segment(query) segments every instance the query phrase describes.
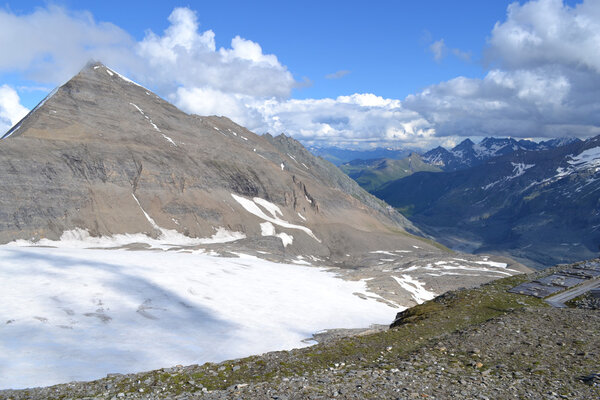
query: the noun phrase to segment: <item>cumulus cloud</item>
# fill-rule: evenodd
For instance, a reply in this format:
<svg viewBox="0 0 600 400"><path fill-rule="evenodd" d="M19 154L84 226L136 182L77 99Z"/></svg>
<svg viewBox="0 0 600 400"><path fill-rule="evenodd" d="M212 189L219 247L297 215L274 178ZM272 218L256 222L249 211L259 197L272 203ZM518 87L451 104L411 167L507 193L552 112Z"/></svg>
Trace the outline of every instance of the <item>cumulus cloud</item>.
<svg viewBox="0 0 600 400"><path fill-rule="evenodd" d="M402 100L385 98L366 93L332 98L299 100L290 98L293 89L309 84L311 80L297 81L275 55L266 53L259 43L237 36L232 39L228 47L216 48L214 31L200 28L197 13L187 8L175 8L169 17L169 25L163 33L148 32L140 42L113 24L96 22L90 13L74 13L52 6L23 16L0 10L0 46L13 56L0 59L0 72L20 72L43 84L60 84L71 76L90 58L98 59L159 93L188 113L225 115L259 133L287 133L307 143L325 143L342 145L397 144L423 148L456 141L459 137L490 136L541 137L573 135L583 137L600 133L600 54L597 50L600 42L600 2L587 0L571 8L559 0L537 0L521 4L514 3L508 7L506 19L493 27L484 55L488 70L483 78L460 77L433 85ZM450 54L468 61L471 55L458 49L449 48L441 38L428 47L437 61ZM2 111L1 120L6 125L12 122L12 112ZM326 76L331 79L346 76L349 71L341 70ZM1 104L17 104L12 101L3 100Z"/></svg>
<svg viewBox="0 0 600 400"><path fill-rule="evenodd" d="M0 10L0 46L4 55L0 60L0 71L24 73L27 77L42 83L62 83L76 73L91 58L101 58L107 63L115 63L120 60L129 59L134 42L130 35L115 25L108 23L97 23L89 12L69 12L63 8L51 5L46 8L38 8L31 14L17 15L5 10Z"/></svg>
<svg viewBox="0 0 600 400"><path fill-rule="evenodd" d="M328 74L324 77L327 79L339 79L349 74L351 72L348 70L340 70L333 73L329 74Z"/></svg>
<svg viewBox="0 0 600 400"><path fill-rule="evenodd" d="M7 85L0 86L0 132L4 133L25 116L30 111L21 105L19 96L15 90Z"/></svg>
<svg viewBox="0 0 600 400"><path fill-rule="evenodd" d="M248 95L258 97L288 98L296 82L291 73L279 61L275 55L264 54L260 44L237 36L231 40L231 47L216 49L215 42L215 34L210 30L200 32L196 13L186 8L176 8L169 17L170 25L161 36L150 31L143 40L136 45L137 55L144 63L145 69L137 65L123 67L131 73L134 78L163 92L174 93L181 87L186 88L188 96L191 92L201 93L209 89L228 94Z"/></svg>
<svg viewBox="0 0 600 400"><path fill-rule="evenodd" d="M434 131L430 128L430 124L414 112L403 108L399 100L382 98L373 94L356 94L349 96L340 96L336 98L295 100L291 99L284 102L270 101L262 105L260 112L264 117L266 126L270 127L272 132L286 132L306 142L313 143L323 142L339 145L366 144L373 142L381 144L402 142L407 145L415 147L422 147L434 139Z"/></svg>
<svg viewBox="0 0 600 400"><path fill-rule="evenodd" d="M586 0L574 7L563 4L563 0L536 0L522 5L515 3L508 6L506 22L495 24L489 42L490 46L486 55L489 62L497 63L500 67L508 69L527 69L556 64L578 69L588 69L600 74L600 53L598 49L600 42L600 3L596 0Z"/></svg>
<svg viewBox="0 0 600 400"><path fill-rule="evenodd" d="M455 135L463 136L506 135L524 137L578 136L582 138L600 133L600 62L600 54L597 50L600 42L600 3L588 0L572 8L557 0L539 0L523 4L513 3L508 7L507 20L494 26L486 51L486 59L494 68L488 71L483 80L460 77L431 86L419 93L407 97L403 102L403 106L416 112L432 124L438 136Z"/></svg>

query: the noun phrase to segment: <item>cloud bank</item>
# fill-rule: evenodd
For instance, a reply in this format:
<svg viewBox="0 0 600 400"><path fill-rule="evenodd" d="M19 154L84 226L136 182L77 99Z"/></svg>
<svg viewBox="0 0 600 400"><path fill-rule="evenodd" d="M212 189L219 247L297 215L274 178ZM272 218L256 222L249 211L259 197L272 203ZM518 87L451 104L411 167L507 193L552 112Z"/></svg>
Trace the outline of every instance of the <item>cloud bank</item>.
<svg viewBox="0 0 600 400"><path fill-rule="evenodd" d="M41 84L61 84L72 76L90 59L98 59L146 86L150 87L185 111L192 113L225 115L259 133L285 133L309 143L350 146L399 145L425 148L439 144L450 144L464 137L485 136L542 137L567 136L586 137L600 132L600 2L586 0L571 8L560 0L535 0L523 4L513 3L508 7L505 20L496 24L491 31L484 54L487 72L483 78L460 77L432 85L403 99L386 99L370 93L361 93L333 98L300 100L291 98L292 90L303 86L274 54L266 54L258 43L236 35L227 48L216 48L213 30L201 30L196 13L188 8L176 8L168 18L170 26L162 33L148 32L142 40L136 41L126 32L113 24L97 22L90 13L74 13L59 7L50 6L26 15L17 15L0 10L0 47L12 56L0 59L0 73L19 73ZM4 86L0 92L0 130L13 122L23 110L13 89ZM467 61L471 54L450 48L440 39L428 48L438 62L449 52ZM338 71L327 76L330 80L343 77L349 71Z"/></svg>
<svg viewBox="0 0 600 400"><path fill-rule="evenodd" d="M3 133L7 131L27 114L29 110L21 105L19 97L16 91L12 88L6 85L0 86L0 133Z"/></svg>

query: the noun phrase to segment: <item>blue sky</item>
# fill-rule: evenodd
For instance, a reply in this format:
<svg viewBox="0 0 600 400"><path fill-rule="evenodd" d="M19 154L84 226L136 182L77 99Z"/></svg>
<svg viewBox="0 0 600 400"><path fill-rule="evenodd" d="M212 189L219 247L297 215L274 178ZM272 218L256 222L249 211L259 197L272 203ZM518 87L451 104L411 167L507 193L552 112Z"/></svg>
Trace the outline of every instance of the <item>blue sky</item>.
<svg viewBox="0 0 600 400"><path fill-rule="evenodd" d="M427 86L459 76L481 77L484 73L481 63L481 54L486 38L494 24L504 18L509 1L472 1L452 2L436 0L409 1L376 1L368 5L362 1L337 2L303 1L301 5L278 1L219 1L158 2L150 7L143 1L74 1L47 2L22 1L5 3L15 14L28 14L37 7L55 4L74 11L90 11L97 21L110 22L122 28L140 41L148 30L162 33L168 26L167 17L175 7L182 6L195 10L202 30L214 30L217 47L228 46L231 39L237 35L259 43L265 53L274 54L288 67L297 80L309 79L313 85L294 90L293 98L311 98L334 97L356 93L374 93L382 97L402 98ZM471 62L455 57L448 57L437 63L428 48L433 42L443 38L447 44L472 54ZM25 106L32 108L40 99L41 93L23 93ZM342 70L351 71L342 79L325 79L326 75ZM20 76L3 76L3 83L16 83Z"/></svg>
<svg viewBox="0 0 600 400"><path fill-rule="evenodd" d="M5 26L26 27L40 35L36 43L21 38L30 31L0 42L0 50L10 58L26 54L22 60L0 62L0 85L6 91L15 90L21 105L30 110L46 93L36 88L50 88L65 81L80 68L85 58L92 56L139 81L188 112L224 114L260 133L284 131L308 143L327 143L351 146L383 145L425 147L436 144L450 145L465 137L500 136L534 137L565 136L585 137L598 133L599 120L571 109L582 101L590 114L599 108L589 97L589 88L579 88L575 79L583 72L589 75L592 88L597 88L600 60L584 55L597 49L598 23L573 26L583 17L593 21L598 17L598 0L575 1L543 0L514 2L502 0L486 1L405 1L343 2L305 1L300 4L279 1L231 2L190 1L183 3L165 1L148 7L148 2L39 1L5 2L0 11L0 22L6 17ZM565 31L560 34L589 38L588 43L570 43L552 35L553 24ZM191 76L178 78L193 69L197 75L208 67L218 69L212 81ZM524 46L513 32L530 34L537 48ZM185 29L189 44L174 39L177 29ZM558 92L560 99L544 105L543 98ZM2 112L2 95L0 91L0 119L9 120L10 111ZM164 59L164 51L172 51L178 62ZM239 74L240 78L233 86L223 81ZM58 43L46 38L54 35L67 38ZM231 39L242 38L236 51ZM559 54L548 58L554 47ZM522 109L531 111L526 115L518 115ZM243 51L252 48L252 57ZM203 36L209 30L215 37ZM507 109L503 116L496 109Z"/></svg>

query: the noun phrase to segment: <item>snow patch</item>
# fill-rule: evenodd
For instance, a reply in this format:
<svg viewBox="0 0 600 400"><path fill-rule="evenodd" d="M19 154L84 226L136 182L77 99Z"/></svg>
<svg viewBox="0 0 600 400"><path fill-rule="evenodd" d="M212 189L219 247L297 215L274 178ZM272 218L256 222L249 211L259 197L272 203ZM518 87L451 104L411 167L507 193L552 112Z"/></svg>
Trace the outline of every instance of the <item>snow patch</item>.
<svg viewBox="0 0 600 400"><path fill-rule="evenodd" d="M169 137L164 134L162 134L163 137L173 145L176 147L177 147L177 144Z"/></svg>
<svg viewBox="0 0 600 400"><path fill-rule="evenodd" d="M388 251L379 250L377 251L372 251L369 253L374 254L382 254L387 255L394 256L396 255Z"/></svg>
<svg viewBox="0 0 600 400"><path fill-rule="evenodd" d="M269 222L265 222L260 224L261 230L261 235L264 236L274 236L276 232L274 225Z"/></svg>
<svg viewBox="0 0 600 400"><path fill-rule="evenodd" d="M482 190L487 190L497 185L497 184L507 182L516 178L523 175L527 170L535 166L535 164L531 164L515 163L511 162L513 167L513 171L512 175L508 176L484 186L482 186Z"/></svg>
<svg viewBox="0 0 600 400"><path fill-rule="evenodd" d="M135 104L130 102L129 104L136 108L141 114L150 124L156 131L161 132L161 131L152 120L152 119L148 117L140 107ZM176 146L176 144L169 138L165 135L163 133L163 137L169 141L174 145Z"/></svg>
<svg viewBox="0 0 600 400"><path fill-rule="evenodd" d="M186 365L235 359L271 351L305 347L304 339L321 330L335 328L357 328L389 323L398 310L371 298L365 282L343 280L322 268L275 263L253 257L227 258L212 257L205 254L143 251L39 248L19 248L0 246L0 320L2 324L0 368L0 389L35 387L67 382L98 379L109 373L130 373L155 369L178 364ZM353 293L368 293L367 300L360 299Z"/></svg>
<svg viewBox="0 0 600 400"><path fill-rule="evenodd" d="M405 290L410 293L414 301L419 304L432 299L437 295L433 292L428 290L424 287L424 283L422 283L408 275L403 275L400 277L392 276L393 279Z"/></svg>
<svg viewBox="0 0 600 400"><path fill-rule="evenodd" d="M277 215L283 216L282 212L278 206L268 201L258 197L254 197L253 200L255 203L261 206L271 213L271 215L275 218L277 218Z"/></svg>
<svg viewBox="0 0 600 400"><path fill-rule="evenodd" d="M290 235L283 232L277 234L274 226L269 222L265 222L260 224L261 230L261 236L274 236L280 238L284 247L293 244L293 236Z"/></svg>
<svg viewBox="0 0 600 400"><path fill-rule="evenodd" d="M294 229L301 230L320 243L321 242L313 233L309 228L299 225L292 224L288 222L277 217L274 210L268 210L272 213L272 217L267 215L257 206L256 199L261 200L261 205L269 202L263 199L258 198L254 198L254 201L245 198L231 193L232 197L247 211L252 214L264 220L288 229ZM276 208L281 212L278 207Z"/></svg>
<svg viewBox="0 0 600 400"><path fill-rule="evenodd" d="M244 234L240 232L232 232L223 227L217 228L215 234L207 238L192 238L184 235L174 230L163 229L159 227L161 231L161 235L156 239L142 233L128 234L117 234L110 236L103 236L95 237L90 235L87 229L76 228L72 230L64 231L58 240L53 240L44 238L37 241L29 240L16 240L5 245L9 247L49 247L77 249L104 248L119 248L133 244L144 244L153 249L159 249L166 250L178 247L194 246L208 244L228 243L246 238Z"/></svg>
<svg viewBox="0 0 600 400"><path fill-rule="evenodd" d="M585 150L575 157L571 157L571 159L567 162L572 165L577 169L584 169L598 167L600 166L600 147L596 147Z"/></svg>

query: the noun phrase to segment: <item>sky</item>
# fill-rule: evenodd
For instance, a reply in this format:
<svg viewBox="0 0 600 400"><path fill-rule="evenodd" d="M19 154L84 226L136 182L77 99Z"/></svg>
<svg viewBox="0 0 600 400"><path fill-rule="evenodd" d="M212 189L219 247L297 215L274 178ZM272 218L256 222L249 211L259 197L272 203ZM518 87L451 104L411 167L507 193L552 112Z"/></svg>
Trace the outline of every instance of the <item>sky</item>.
<svg viewBox="0 0 600 400"><path fill-rule="evenodd" d="M600 134L600 0L465 1L304 1L300 3L275 1L161 2L156 5L140 1L65 1L56 2L19 0L0 3L0 131L6 131L57 86L65 83L93 58L147 87L188 113L224 115L257 133L287 134L308 145L368 148L381 147L428 149L438 145L451 146L468 137L505 136L536 139L567 136L585 138Z"/></svg>

